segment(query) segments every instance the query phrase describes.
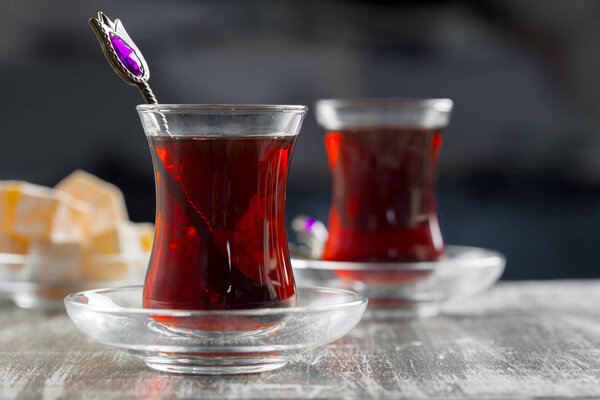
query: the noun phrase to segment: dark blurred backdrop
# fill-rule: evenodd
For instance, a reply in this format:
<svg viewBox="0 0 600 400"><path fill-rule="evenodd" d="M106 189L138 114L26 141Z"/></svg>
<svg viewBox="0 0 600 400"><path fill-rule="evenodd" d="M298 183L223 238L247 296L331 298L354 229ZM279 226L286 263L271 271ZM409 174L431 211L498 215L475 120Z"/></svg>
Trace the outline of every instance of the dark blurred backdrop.
<svg viewBox="0 0 600 400"><path fill-rule="evenodd" d="M51 186L75 168L83 168L123 188L132 220L151 221L154 216L154 189L149 152L134 106L142 101L136 89L125 85L109 68L86 21L102 8L111 18L121 18L150 64L152 86L162 103L256 103L311 104L323 97L366 97L391 98L449 97L455 101L455 110L442 147L438 197L444 234L448 243L482 246L500 250L509 257L505 279L600 277L599 239L600 235L600 23L600 2L579 0L381 1L140 1L70 1L25 0L0 2L0 121L2 128L0 179L22 179ZM301 212L326 220L329 180L321 130L316 126L313 113L309 113L296 148L289 182L288 219Z"/></svg>

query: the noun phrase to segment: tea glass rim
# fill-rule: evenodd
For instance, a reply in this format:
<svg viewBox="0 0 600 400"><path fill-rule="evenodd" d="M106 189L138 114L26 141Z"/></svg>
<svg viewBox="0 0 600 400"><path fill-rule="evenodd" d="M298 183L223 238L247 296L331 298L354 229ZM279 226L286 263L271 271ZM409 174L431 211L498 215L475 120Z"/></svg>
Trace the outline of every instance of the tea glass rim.
<svg viewBox="0 0 600 400"><path fill-rule="evenodd" d="M145 104L135 107L140 117L146 137L165 136L177 138L182 137L223 137L232 138L297 136L309 108L305 105L223 104Z"/></svg>
<svg viewBox="0 0 600 400"><path fill-rule="evenodd" d="M301 114L307 112L309 106L303 105L288 105L266 104L141 104L136 106L137 112L166 113L178 113L209 114L251 114L286 113Z"/></svg>
<svg viewBox="0 0 600 400"><path fill-rule="evenodd" d="M276 307L237 309L224 310L170 309L161 309L119 306L120 305L105 305L101 306L84 303L77 299L82 295L92 293L105 294L103 293L127 290L135 290L143 287L143 285L130 285L108 288L104 288L80 291L67 295L64 299L64 303L77 307L81 307L98 312L103 313L117 314L124 313L132 315L147 315L152 317L159 316L189 317L202 316L261 316L285 314L295 314L321 312L334 310L356 306L368 302L367 297L355 292L343 289L317 286L301 286L297 289L303 289L333 292L337 294L344 294L349 296L348 300L334 304L305 306Z"/></svg>
<svg viewBox="0 0 600 400"><path fill-rule="evenodd" d="M453 108L453 102L450 98L426 99L365 99L349 98L347 99L325 99L317 100L315 104L316 111L315 116L319 125L327 130L368 128L379 127L400 127L418 129L443 129L449 124L449 118Z"/></svg>
<svg viewBox="0 0 600 400"><path fill-rule="evenodd" d="M388 107L392 107L396 108L401 107L424 108L429 108L444 112L448 112L452 111L454 103L450 98L326 98L324 99L318 99L315 103L315 107L327 106L337 108L342 108L346 107L370 109L378 109Z"/></svg>

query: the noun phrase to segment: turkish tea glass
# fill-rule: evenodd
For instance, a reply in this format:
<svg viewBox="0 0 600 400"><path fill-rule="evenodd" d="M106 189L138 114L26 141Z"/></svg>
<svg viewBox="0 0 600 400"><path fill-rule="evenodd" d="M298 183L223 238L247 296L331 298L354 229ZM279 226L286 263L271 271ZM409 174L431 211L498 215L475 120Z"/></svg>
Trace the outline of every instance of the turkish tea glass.
<svg viewBox="0 0 600 400"><path fill-rule="evenodd" d="M324 249L323 260L363 262L400 262L435 261L444 254L444 243L438 219L435 191L437 157L442 143L442 129L447 126L453 103L448 99L427 99L423 100L319 100L316 105L317 122L326 130L325 141L332 181L332 191L328 227L329 235ZM388 279L388 275L371 278Z"/></svg>
<svg viewBox="0 0 600 400"><path fill-rule="evenodd" d="M143 291L143 307L154 309L222 310L285 307L295 303L295 286L290 261L285 228L285 198L288 170L296 138L307 110L306 106L160 105L139 105L137 109L150 146L154 168L156 189L156 229L152 253ZM235 326L226 326L205 318L182 325L175 320L162 320L157 316L156 320L182 328L208 331L241 330L252 327L257 321L241 321ZM264 328L265 320L257 324Z"/></svg>

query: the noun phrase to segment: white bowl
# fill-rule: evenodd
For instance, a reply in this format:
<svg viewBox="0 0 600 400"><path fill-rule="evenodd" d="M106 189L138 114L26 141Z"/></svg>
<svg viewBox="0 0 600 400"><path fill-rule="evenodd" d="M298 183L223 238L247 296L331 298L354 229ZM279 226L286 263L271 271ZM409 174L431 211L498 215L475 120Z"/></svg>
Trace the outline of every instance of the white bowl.
<svg viewBox="0 0 600 400"><path fill-rule="evenodd" d="M56 310L64 310L64 297L70 293L83 290L123 285L139 284L143 283L149 259L149 253L131 254L126 255L122 254L107 256L96 256L90 260L93 269L102 272L117 271L121 274L119 279L110 280L102 279L93 280L82 278L82 267L71 262L58 259L47 259L33 255L12 254L0 253L0 296L11 299L19 307L31 309Z"/></svg>

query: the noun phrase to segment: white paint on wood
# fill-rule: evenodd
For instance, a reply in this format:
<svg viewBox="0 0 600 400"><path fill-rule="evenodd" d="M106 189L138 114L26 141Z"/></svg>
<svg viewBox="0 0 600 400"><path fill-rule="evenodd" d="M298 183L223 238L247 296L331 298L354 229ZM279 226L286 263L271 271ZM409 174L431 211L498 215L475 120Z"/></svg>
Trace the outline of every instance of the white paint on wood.
<svg viewBox="0 0 600 400"><path fill-rule="evenodd" d="M459 398L600 397L600 281L556 281L540 282L503 283L485 295L448 305L443 316L427 319L400 320L396 319L364 321L346 337L325 347L303 355L281 370L257 375L217 377L176 376L150 371L134 357L89 340L75 328L63 313L53 314L21 310L7 303L0 304L0 398L37 398L46 399L73 398L96 399L127 398L152 399L201 397L218 399L325 398Z"/></svg>

